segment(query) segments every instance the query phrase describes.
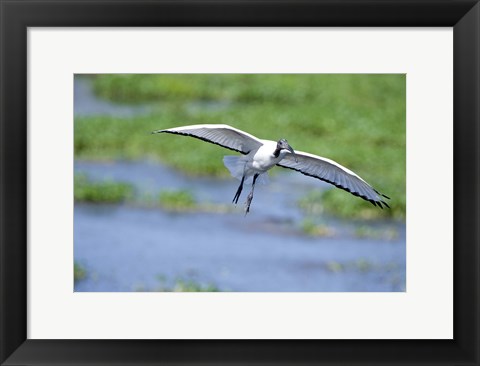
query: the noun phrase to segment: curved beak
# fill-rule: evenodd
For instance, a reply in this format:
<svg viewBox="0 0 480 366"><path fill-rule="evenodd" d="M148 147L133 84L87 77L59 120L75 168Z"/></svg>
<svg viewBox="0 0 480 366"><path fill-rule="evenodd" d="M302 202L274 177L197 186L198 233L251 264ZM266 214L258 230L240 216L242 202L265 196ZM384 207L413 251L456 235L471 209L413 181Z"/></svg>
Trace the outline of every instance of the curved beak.
<svg viewBox="0 0 480 366"><path fill-rule="evenodd" d="M289 144L287 149L292 153L292 154L294 158L296 163L298 163L298 160L295 153L294 149L293 149Z"/></svg>

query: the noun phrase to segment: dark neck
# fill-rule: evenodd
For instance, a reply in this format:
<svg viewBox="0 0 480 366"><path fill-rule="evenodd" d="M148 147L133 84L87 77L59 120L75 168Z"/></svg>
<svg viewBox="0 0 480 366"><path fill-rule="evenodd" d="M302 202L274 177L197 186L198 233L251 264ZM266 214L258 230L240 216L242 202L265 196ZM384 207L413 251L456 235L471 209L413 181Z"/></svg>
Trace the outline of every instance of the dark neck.
<svg viewBox="0 0 480 366"><path fill-rule="evenodd" d="M273 154L275 158L278 158L281 150L277 145L277 147L274 152Z"/></svg>

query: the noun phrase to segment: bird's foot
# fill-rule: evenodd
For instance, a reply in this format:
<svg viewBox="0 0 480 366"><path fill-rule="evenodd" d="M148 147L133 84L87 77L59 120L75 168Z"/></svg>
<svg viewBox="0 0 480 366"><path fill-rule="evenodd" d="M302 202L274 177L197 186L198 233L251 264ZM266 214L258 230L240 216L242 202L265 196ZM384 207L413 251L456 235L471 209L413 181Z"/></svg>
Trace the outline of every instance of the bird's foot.
<svg viewBox="0 0 480 366"><path fill-rule="evenodd" d="M245 215L246 217L247 213L249 213L251 203L253 199L253 192L250 192L245 203Z"/></svg>

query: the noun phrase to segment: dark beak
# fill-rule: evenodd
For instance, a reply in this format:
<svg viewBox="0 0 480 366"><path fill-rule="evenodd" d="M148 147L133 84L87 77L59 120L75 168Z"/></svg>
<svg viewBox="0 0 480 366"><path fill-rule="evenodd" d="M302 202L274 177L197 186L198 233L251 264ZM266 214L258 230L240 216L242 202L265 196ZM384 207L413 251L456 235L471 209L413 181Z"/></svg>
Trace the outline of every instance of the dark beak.
<svg viewBox="0 0 480 366"><path fill-rule="evenodd" d="M289 145L287 149L292 153L292 154L294 158L296 163L298 163L298 160L295 153L293 148L290 146Z"/></svg>

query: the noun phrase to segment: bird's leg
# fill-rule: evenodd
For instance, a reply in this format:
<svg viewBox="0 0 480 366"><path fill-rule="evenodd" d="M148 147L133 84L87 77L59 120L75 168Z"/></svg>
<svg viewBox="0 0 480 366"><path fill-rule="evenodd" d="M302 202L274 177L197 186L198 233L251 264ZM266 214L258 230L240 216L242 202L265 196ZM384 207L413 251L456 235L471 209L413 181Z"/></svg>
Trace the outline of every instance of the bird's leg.
<svg viewBox="0 0 480 366"><path fill-rule="evenodd" d="M245 215L248 213L250 208L251 202L253 200L253 196L256 179L258 178L259 174L255 174L253 177L252 189L247 197L247 199L245 203Z"/></svg>
<svg viewBox="0 0 480 366"><path fill-rule="evenodd" d="M238 202L238 200L242 191L244 182L245 175L243 175L241 181L241 182L233 199L232 202L233 203L237 204Z"/></svg>

